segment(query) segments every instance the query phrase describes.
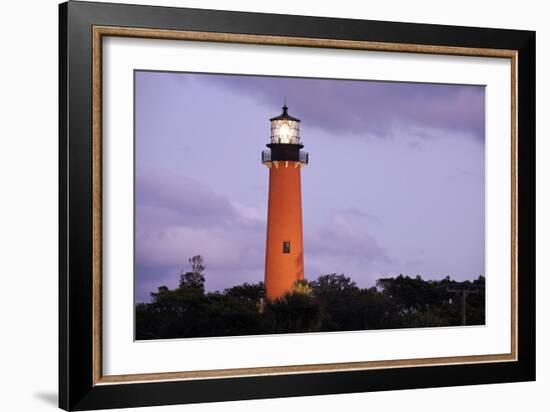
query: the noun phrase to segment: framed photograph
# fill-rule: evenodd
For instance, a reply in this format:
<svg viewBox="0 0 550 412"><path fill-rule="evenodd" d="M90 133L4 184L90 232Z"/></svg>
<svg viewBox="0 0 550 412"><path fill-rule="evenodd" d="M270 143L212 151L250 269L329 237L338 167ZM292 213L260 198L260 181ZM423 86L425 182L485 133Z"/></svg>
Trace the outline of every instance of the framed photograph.
<svg viewBox="0 0 550 412"><path fill-rule="evenodd" d="M60 383L60 408L80 410L524 381L535 380L535 32L524 31L69 1L60 5Z"/></svg>

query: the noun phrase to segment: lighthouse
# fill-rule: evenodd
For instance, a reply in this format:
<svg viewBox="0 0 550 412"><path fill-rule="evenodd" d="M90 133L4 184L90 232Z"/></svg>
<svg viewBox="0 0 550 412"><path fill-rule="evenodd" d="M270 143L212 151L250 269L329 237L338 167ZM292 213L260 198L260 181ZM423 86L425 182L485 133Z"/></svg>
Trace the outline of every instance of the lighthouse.
<svg viewBox="0 0 550 412"><path fill-rule="evenodd" d="M283 296L292 290L292 286L296 281L304 278L304 267L301 194L301 168L308 164L308 153L302 150L303 146L300 139L300 120L288 114L288 108L285 103L279 116L271 118L271 138L266 150L262 151L262 163L269 168L269 182L267 232L265 264L265 278L266 298L272 301Z"/></svg>

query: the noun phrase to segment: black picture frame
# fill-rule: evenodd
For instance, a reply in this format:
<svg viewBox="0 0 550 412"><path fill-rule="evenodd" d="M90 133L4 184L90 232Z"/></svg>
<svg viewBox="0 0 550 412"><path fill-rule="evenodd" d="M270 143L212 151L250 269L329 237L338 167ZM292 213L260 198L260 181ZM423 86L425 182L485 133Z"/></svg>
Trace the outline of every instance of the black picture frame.
<svg viewBox="0 0 550 412"><path fill-rule="evenodd" d="M535 32L527 31L297 16L70 1L59 6L59 288L59 406L66 410L83 410L314 395L526 381L535 380ZM93 308L92 157L92 27L96 25L158 29L230 33L426 45L513 50L517 52L518 197L517 220L519 252L517 302L518 308L517 361L311 373L155 382L95 385L93 378Z"/></svg>

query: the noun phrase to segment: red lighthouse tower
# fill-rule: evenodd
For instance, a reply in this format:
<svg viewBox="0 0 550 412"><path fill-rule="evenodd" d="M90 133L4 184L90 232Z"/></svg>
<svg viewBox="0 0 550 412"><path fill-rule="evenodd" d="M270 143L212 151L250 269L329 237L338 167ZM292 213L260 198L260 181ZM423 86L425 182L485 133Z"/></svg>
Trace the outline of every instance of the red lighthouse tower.
<svg viewBox="0 0 550 412"><path fill-rule="evenodd" d="M283 297L286 293L290 292L295 281L304 278L301 190L301 168L308 164L308 153L302 150L303 146L300 140L300 120L288 114L288 108L285 104L281 115L271 119L271 142L266 146L270 149L262 151L262 163L269 168L269 187L265 275L266 298L272 300Z"/></svg>

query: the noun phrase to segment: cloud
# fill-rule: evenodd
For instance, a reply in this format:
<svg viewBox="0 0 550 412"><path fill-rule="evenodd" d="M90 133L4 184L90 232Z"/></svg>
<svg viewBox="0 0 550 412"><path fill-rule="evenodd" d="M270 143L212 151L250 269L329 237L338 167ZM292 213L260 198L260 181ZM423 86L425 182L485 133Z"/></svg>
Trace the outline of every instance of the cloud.
<svg viewBox="0 0 550 412"><path fill-rule="evenodd" d="M256 209L232 202L226 197L216 193L194 179L188 177L169 174L147 173L136 176L136 220L141 227L148 228L152 226L165 228L174 226L201 227L224 227L243 226L247 228L258 228L262 224L262 220Z"/></svg>
<svg viewBox="0 0 550 412"><path fill-rule="evenodd" d="M360 209L355 207L349 207L351 208L347 208L338 210L338 212L353 217L362 218L370 220L378 223L382 223L379 217L373 214Z"/></svg>
<svg viewBox="0 0 550 412"><path fill-rule="evenodd" d="M484 141L485 117L485 91L484 86L365 81L349 80L306 79L275 77L233 76L223 75L203 77L199 75L197 79L219 87L230 89L231 93L238 93L252 97L262 104L279 109L285 96L293 115L303 119L306 125L324 130L338 137L373 135L380 137L393 137L397 131L412 132L422 129L431 130L443 130L466 133L480 141Z"/></svg>
<svg viewBox="0 0 550 412"><path fill-rule="evenodd" d="M345 214L334 214L326 225L316 228L310 232L306 232L305 241L305 249L308 255L313 257L332 258L336 261L340 260L344 264L346 259L352 259L358 262L365 263L379 262L380 263L391 263L393 260L389 256L386 250L380 246L375 238L358 226L353 224Z"/></svg>
<svg viewBox="0 0 550 412"><path fill-rule="evenodd" d="M219 270L252 269L261 267L263 260L263 246L261 233L243 230L236 227L232 228L214 227L196 228L184 226L175 226L164 229L148 231L139 233L136 242L138 256L141 261L150 265L178 265L187 266L187 258L199 254L205 256L209 268Z"/></svg>
<svg viewBox="0 0 550 412"><path fill-rule="evenodd" d="M136 258L137 274L140 280L156 278L160 281L163 275L175 268L186 269L188 257L198 254L204 255L210 276L215 273L232 279L237 272L248 271L263 273L265 238L265 224L256 209L231 202L225 197L215 193L191 178L179 176L161 177L154 174L138 175L136 182ZM214 285L220 284L217 279L211 279Z"/></svg>
<svg viewBox="0 0 550 412"><path fill-rule="evenodd" d="M180 271L187 269L187 258L200 253L205 257L207 268L207 283L211 289L220 289L244 281L257 281L263 279L266 222L265 215L265 204L252 207L229 201L226 197L212 191L192 178L174 175L161 177L153 173L138 175L136 181L136 264L140 287L138 291L141 300L147 296L146 288L154 284L174 284ZM388 263L393 261L372 235L363 231L354 223L355 219L377 219L377 217L357 208L349 208L335 212L327 222L305 232L305 245L310 274L312 268L323 267L326 259L336 263L344 272L347 265L367 265L371 263Z"/></svg>
<svg viewBox="0 0 550 412"><path fill-rule="evenodd" d="M194 226L214 223L211 218L222 216L224 221L236 218L235 213L228 200L206 189L195 180L185 177L166 174L162 176L149 173L136 176L136 203L138 216L137 221L141 224L153 221L155 225L162 224L168 225L177 224L186 224Z"/></svg>

